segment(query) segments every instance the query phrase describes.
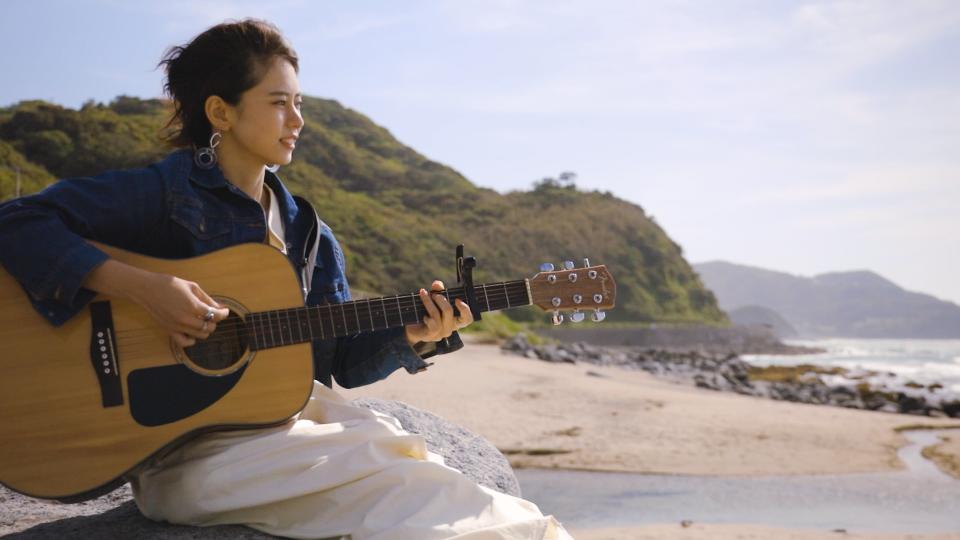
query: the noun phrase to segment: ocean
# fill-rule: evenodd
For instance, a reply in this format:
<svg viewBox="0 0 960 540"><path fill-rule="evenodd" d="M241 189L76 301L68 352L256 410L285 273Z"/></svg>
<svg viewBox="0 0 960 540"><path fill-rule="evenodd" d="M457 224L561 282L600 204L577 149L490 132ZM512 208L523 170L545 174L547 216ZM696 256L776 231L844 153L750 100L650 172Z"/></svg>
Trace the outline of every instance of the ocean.
<svg viewBox="0 0 960 540"><path fill-rule="evenodd" d="M819 340L785 340L789 344L823 348L828 352L819 354L795 356L763 355L742 355L744 360L757 366L811 364L825 366L837 366L852 370L876 371L905 383L913 382L926 386L937 383L943 384L943 390L960 395L960 340L882 339L861 339L834 338Z"/></svg>

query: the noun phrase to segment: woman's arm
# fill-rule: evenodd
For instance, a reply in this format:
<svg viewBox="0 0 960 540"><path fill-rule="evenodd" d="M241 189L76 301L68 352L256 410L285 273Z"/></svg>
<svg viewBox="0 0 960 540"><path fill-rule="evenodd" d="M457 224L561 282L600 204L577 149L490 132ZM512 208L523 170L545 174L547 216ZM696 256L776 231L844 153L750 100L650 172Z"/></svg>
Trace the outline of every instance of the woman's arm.
<svg viewBox="0 0 960 540"><path fill-rule="evenodd" d="M165 192L163 179L157 168L108 172L96 177L61 180L37 194L13 200L0 205L0 263L23 286L35 308L54 325L63 324L99 292L130 299L143 305L180 345L190 345L194 338L206 337L214 326L208 323L202 332L203 320L195 318L206 313L206 305L216 305L193 284L170 276L144 271L108 258L106 254L85 239L95 240L125 249L145 251L165 217ZM217 310L216 321L226 316L226 309Z"/></svg>
<svg viewBox="0 0 960 540"><path fill-rule="evenodd" d="M61 180L37 194L12 200L0 205L0 263L24 288L40 313L54 324L61 324L78 311L94 296L92 292L81 287L88 274L107 260L107 255L84 239L95 240L126 249L137 250L164 218L165 196L160 172L152 169L113 171L94 177Z"/></svg>
<svg viewBox="0 0 960 540"><path fill-rule="evenodd" d="M109 259L89 273L83 284L84 288L100 293L133 301L142 306L170 335L175 342L182 347L194 346L196 339L206 339L216 329L216 322L225 319L229 314L229 310L221 306L202 290L198 284L169 275L144 270L112 259ZM214 318L204 324L204 316L211 308L214 312Z"/></svg>

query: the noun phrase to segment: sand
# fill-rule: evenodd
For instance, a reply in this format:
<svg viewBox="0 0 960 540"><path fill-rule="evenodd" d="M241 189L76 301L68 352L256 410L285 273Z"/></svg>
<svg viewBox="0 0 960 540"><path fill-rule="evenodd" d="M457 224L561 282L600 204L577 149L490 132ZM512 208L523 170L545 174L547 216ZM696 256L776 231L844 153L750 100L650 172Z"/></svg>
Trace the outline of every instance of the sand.
<svg viewBox="0 0 960 540"><path fill-rule="evenodd" d="M646 373L584 365L554 364L502 353L494 346L471 343L464 350L440 359L428 371L411 376L401 371L381 382L354 390L339 390L349 397L369 396L400 400L440 415L485 436L506 453L515 467L540 467L656 473L746 475L878 472L902 468L895 450L907 442L894 428L917 424L960 428L960 421L783 402L700 389L661 381Z"/></svg>
<svg viewBox="0 0 960 540"><path fill-rule="evenodd" d="M507 455L514 467L542 467L650 473L713 475L805 475L888 471L903 468L895 449L907 443L895 428L914 425L960 427L960 421L782 402L694 388L657 379L647 373L584 365L554 364L502 353L497 347L470 342L464 350L441 358L427 371L413 376L399 371L386 380L364 388L338 390L350 398L366 396L400 400L442 416L487 437ZM960 534L919 535L873 534L775 528L747 525L671 524L574 531L579 540L663 539L667 540L746 539L824 540L831 539L882 540L905 539L960 540ZM937 447L943 461L960 459L960 444L953 440Z"/></svg>

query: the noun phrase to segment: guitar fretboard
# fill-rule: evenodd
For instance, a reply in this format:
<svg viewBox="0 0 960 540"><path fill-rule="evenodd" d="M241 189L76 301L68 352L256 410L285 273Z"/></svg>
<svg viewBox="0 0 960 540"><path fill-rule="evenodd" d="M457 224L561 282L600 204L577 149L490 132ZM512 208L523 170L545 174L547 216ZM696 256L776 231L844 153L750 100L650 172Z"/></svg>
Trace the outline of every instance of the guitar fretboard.
<svg viewBox="0 0 960 540"><path fill-rule="evenodd" d="M260 350L318 340L322 340L420 323L428 313L417 293L351 301L338 304L327 304L252 313L245 318L245 326L249 347L254 350ZM477 307L482 313L529 305L530 299L525 279L495 283L474 285ZM446 289L443 293L457 312L455 299L467 300L464 287Z"/></svg>

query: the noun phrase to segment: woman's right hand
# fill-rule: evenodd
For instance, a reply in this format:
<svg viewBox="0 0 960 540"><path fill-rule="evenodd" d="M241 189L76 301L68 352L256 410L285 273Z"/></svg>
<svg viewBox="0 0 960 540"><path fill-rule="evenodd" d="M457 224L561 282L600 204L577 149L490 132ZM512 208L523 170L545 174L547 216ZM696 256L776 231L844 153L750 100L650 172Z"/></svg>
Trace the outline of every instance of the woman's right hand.
<svg viewBox="0 0 960 540"><path fill-rule="evenodd" d="M146 278L146 286L133 292L131 298L136 301L167 331L174 342L181 347L188 347L194 345L197 339L206 339L213 333L218 322L228 317L229 309L219 304L203 291L197 283L166 274L151 273ZM213 319L208 321L203 320L209 311L213 311Z"/></svg>
<svg viewBox="0 0 960 540"><path fill-rule="evenodd" d="M90 273L84 282L83 287L104 294L126 298L141 305L181 348L194 345L197 339L206 339L214 332L217 323L229 316L229 310L216 302L196 283L170 275L151 272L115 260L109 259ZM204 321L205 314L212 310L214 314L212 321Z"/></svg>

